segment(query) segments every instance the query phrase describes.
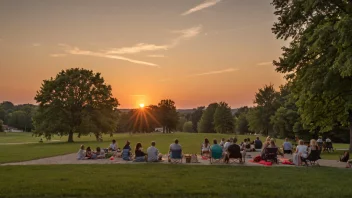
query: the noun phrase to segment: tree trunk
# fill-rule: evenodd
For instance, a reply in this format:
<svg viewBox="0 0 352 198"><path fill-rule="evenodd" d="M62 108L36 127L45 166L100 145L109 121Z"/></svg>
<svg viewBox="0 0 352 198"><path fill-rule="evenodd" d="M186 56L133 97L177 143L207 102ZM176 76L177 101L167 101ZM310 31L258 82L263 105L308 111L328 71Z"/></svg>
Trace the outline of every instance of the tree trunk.
<svg viewBox="0 0 352 198"><path fill-rule="evenodd" d="M352 153L352 110L350 110L349 113L349 123L350 137L350 141L349 152Z"/></svg>
<svg viewBox="0 0 352 198"><path fill-rule="evenodd" d="M74 142L73 139L73 131L70 131L69 134L68 138L68 142Z"/></svg>

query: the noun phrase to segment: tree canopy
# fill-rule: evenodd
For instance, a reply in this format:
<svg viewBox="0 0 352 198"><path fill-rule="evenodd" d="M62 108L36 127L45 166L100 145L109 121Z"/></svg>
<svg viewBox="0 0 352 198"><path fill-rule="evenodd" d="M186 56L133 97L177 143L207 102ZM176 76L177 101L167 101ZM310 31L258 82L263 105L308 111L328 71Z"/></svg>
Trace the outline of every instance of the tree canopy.
<svg viewBox="0 0 352 198"><path fill-rule="evenodd" d="M294 96L297 100L296 102L304 127L313 130L319 127L321 131L330 131L336 124L348 125L350 129L350 150L352 153L352 40L352 0L346 0L323 1L313 0L307 1L291 0L273 0L272 4L275 8L275 14L278 18L272 29L274 34L280 39L291 39L289 47L283 47L283 53L279 60L274 62L277 71L286 74L286 78L292 83Z"/></svg>
<svg viewBox="0 0 352 198"><path fill-rule="evenodd" d="M218 103L212 103L208 105L208 106L204 111L200 120L198 124L198 132L207 133L215 133L214 119L214 115L216 110L218 106Z"/></svg>
<svg viewBox="0 0 352 198"><path fill-rule="evenodd" d="M117 113L116 109L119 104L116 98L112 97L111 86L106 84L100 73L94 73L90 70L75 68L61 71L56 77L44 81L40 89L37 93L35 99L39 104L38 110L34 118L35 132L36 135L43 135L49 139L53 134L68 135L68 141L73 143L73 133L78 133L78 135L84 135L93 132L98 140L102 133L110 133L116 130L117 122Z"/></svg>
<svg viewBox="0 0 352 198"><path fill-rule="evenodd" d="M234 120L232 114L231 109L228 104L224 102L220 102L218 105L214 114L214 121L215 131L218 133L232 133L234 128Z"/></svg>

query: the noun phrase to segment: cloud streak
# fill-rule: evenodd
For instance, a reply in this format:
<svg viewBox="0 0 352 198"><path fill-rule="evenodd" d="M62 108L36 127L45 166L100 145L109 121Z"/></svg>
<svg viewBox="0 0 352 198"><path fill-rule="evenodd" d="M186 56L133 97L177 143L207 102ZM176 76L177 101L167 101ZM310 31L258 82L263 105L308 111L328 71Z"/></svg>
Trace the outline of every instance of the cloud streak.
<svg viewBox="0 0 352 198"><path fill-rule="evenodd" d="M98 57L105 58L120 60L121 60L137 64L145 65L155 67L160 67L156 64L152 63L138 60L132 59L125 57L116 55L112 55L100 52L95 52L86 50L82 50L77 47L72 47L66 44L59 44L59 46L64 47L67 54L78 55L82 55Z"/></svg>
<svg viewBox="0 0 352 198"><path fill-rule="evenodd" d="M32 46L34 47L38 47L42 45L39 43L33 43Z"/></svg>
<svg viewBox="0 0 352 198"><path fill-rule="evenodd" d="M238 71L238 69L232 68L227 68L229 69L222 70L212 71L203 73L195 74L188 76L186 77L192 77L203 76L212 75L226 73L237 71Z"/></svg>
<svg viewBox="0 0 352 198"><path fill-rule="evenodd" d="M50 54L51 57L63 57L67 56L67 54Z"/></svg>
<svg viewBox="0 0 352 198"><path fill-rule="evenodd" d="M147 57L158 58L163 58L167 56L160 54L155 54L153 55L147 55Z"/></svg>
<svg viewBox="0 0 352 198"><path fill-rule="evenodd" d="M201 10L205 9L209 7L215 6L218 3L222 1L220 0L206 0L206 1L198 5L183 13L180 15L185 16Z"/></svg>
<svg viewBox="0 0 352 198"><path fill-rule="evenodd" d="M145 43L139 43L131 47L113 48L105 51L106 54L115 54L119 55L128 54L135 54L144 52L161 51L165 51L175 47L178 45L184 40L190 39L199 35L202 30L202 24L197 26L186 29L180 30L171 31L173 32L171 33L178 34L179 36L173 39L171 43L162 45L151 44Z"/></svg>
<svg viewBox="0 0 352 198"><path fill-rule="evenodd" d="M214 75L233 72L240 70L236 68L228 68L228 69L212 71L201 73L190 75L183 77L177 79L182 79L195 77L204 76ZM159 82L163 82L170 81L173 79L171 78L165 78L167 79L163 79L159 80Z"/></svg>
<svg viewBox="0 0 352 198"><path fill-rule="evenodd" d="M257 66L261 66L272 65L273 62L260 62L262 63L258 63Z"/></svg>

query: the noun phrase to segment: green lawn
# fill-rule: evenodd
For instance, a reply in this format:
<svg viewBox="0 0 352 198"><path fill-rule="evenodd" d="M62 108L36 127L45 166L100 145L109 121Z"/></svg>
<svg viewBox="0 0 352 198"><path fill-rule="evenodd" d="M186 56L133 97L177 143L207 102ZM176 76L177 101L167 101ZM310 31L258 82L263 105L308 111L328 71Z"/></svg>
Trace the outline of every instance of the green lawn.
<svg viewBox="0 0 352 198"><path fill-rule="evenodd" d="M325 168L311 168L279 167L275 168L257 167L222 166L199 166L177 165L147 164L131 164L127 165L65 165L43 166L6 166L0 167L0 197L118 197L242 197L303 198L351 197L352 189L347 187L352 181L352 172L347 169Z"/></svg>
<svg viewBox="0 0 352 198"><path fill-rule="evenodd" d="M120 148L124 147L122 146L127 140L131 141L133 147L137 142L141 142L145 150L149 146L151 141L156 141L158 150L163 153L167 152L170 144L174 141L175 138L178 138L182 146L185 153L200 153L200 146L206 136L211 142L214 138L219 141L222 137L229 138L235 135L213 134L180 133L168 134L155 133L149 134L139 134L135 135L123 134L114 135L114 137L110 137L107 135L103 137L104 142L96 142L94 137L86 136L79 138L75 137L75 143L66 143L68 137L62 137L60 142L48 142L44 140L44 143L25 144L17 145L6 145L2 143L38 142L40 138L36 137L32 137L31 133L9 133L0 135L0 150L5 152L0 152L0 163L22 161L46 157L77 152L80 145L90 146L94 149L98 146L105 149L109 145L112 139L116 139ZM332 159L336 160L342 152L341 151L330 154L322 154L323 159ZM254 140L255 136L250 136L240 135L238 137L239 141L243 141L243 139L248 137ZM348 144L334 144L335 147L348 148ZM283 140L278 139L276 144L281 145ZM55 140L60 140L60 137L54 137ZM265 136L260 138L264 140Z"/></svg>

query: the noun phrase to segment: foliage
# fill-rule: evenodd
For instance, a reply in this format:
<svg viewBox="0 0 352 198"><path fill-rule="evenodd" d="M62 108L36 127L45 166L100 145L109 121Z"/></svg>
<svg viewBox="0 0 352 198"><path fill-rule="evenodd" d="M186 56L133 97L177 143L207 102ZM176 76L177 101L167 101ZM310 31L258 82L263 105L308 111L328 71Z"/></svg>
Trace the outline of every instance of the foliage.
<svg viewBox="0 0 352 198"><path fill-rule="evenodd" d="M75 131L79 135L86 135L91 132L95 134L96 138L99 139L102 133L110 133L116 130L117 122L117 114L116 109L118 105L118 100L112 97L111 86L104 83L104 80L99 73L93 73L93 71L75 68L61 71L55 79L45 80L42 85L35 98L39 105L38 110L34 118L34 124L36 127L35 135L43 135L50 139L53 134L58 134L63 135L68 134L68 141L73 143L73 134Z"/></svg>
<svg viewBox="0 0 352 198"><path fill-rule="evenodd" d="M234 128L234 120L232 114L231 109L228 104L224 102L220 102L214 114L214 121L215 131L218 133L232 133Z"/></svg>
<svg viewBox="0 0 352 198"><path fill-rule="evenodd" d="M0 118L0 132L4 132L3 122Z"/></svg>
<svg viewBox="0 0 352 198"><path fill-rule="evenodd" d="M294 95L297 100L297 105L304 127L314 130L319 127L321 131L329 131L338 123L350 127L350 151L352 152L352 58L352 31L350 31L352 26L352 1L343 0L325 1L319 1L315 0L307 1L272 0L275 8L275 14L278 18L278 21L274 23L273 32L279 39L292 39L288 47L283 47L283 53L279 60L274 62L277 71L286 74L286 78L292 82Z"/></svg>
<svg viewBox="0 0 352 198"><path fill-rule="evenodd" d="M194 132L193 127L193 125L191 121L188 121L184 123L183 128L183 132L192 132L190 133Z"/></svg>
<svg viewBox="0 0 352 198"><path fill-rule="evenodd" d="M34 128L32 122L32 118L35 113L37 107L34 105L29 104L15 105L8 101L6 101L0 104L0 119L4 121L4 124L6 124L12 127L20 129L26 131L30 131Z"/></svg>
<svg viewBox="0 0 352 198"><path fill-rule="evenodd" d="M254 102L257 106L251 109L248 113L247 119L248 119L249 130L266 135L274 135L273 132L273 127L271 123L270 122L270 117L274 115L276 110L278 109L280 105L278 100L279 94L279 93L275 91L273 85L265 85L264 88L259 89L259 91L255 94L255 98Z"/></svg>
<svg viewBox="0 0 352 198"><path fill-rule="evenodd" d="M240 114L238 118L236 118L235 126L236 132L239 132L239 134L245 134L249 132L248 122L247 118L247 114L245 113L241 113L243 114Z"/></svg>
<svg viewBox="0 0 352 198"><path fill-rule="evenodd" d="M193 130L194 132L198 132L198 123L200 120L203 114L203 112L205 108L204 106L200 106L202 107L198 107L195 109L194 110L191 115L191 118Z"/></svg>
<svg viewBox="0 0 352 198"><path fill-rule="evenodd" d="M198 124L198 132L207 133L215 133L214 120L214 115L216 110L218 106L218 103L211 103L204 111L204 112Z"/></svg>
<svg viewBox="0 0 352 198"><path fill-rule="evenodd" d="M170 133L171 131L176 129L179 117L177 112L176 109L175 102L169 99L165 99L167 100L161 100L159 104L158 103L159 121L163 128L163 132Z"/></svg>
<svg viewBox="0 0 352 198"><path fill-rule="evenodd" d="M180 116L179 121L177 127L177 131L181 131L179 132L183 131L184 124L188 121L187 120L184 116Z"/></svg>

